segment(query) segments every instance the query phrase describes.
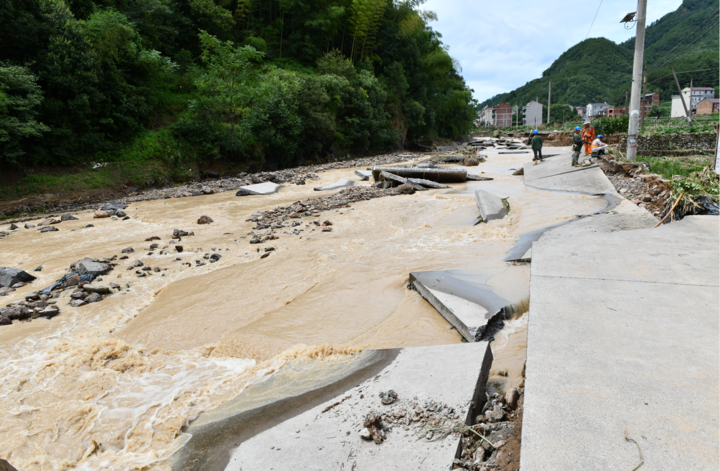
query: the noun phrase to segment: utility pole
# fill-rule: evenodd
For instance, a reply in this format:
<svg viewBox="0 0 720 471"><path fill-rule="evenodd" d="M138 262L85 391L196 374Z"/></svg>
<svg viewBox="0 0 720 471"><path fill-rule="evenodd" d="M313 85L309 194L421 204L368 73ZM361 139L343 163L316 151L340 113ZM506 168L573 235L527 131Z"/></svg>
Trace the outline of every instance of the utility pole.
<svg viewBox="0 0 720 471"><path fill-rule="evenodd" d="M647 0L638 0L637 24L636 33L633 67L633 76L631 92L631 96L627 145L627 159L633 161L637 161L637 147L639 118L640 90L642 75L642 69L644 61L644 50L645 28Z"/></svg>
<svg viewBox="0 0 720 471"><path fill-rule="evenodd" d="M550 121L550 117L551 111L550 113L551 101L551 87L552 83L553 82L549 81L548 101L548 108L547 123L549 127Z"/></svg>
<svg viewBox="0 0 720 471"><path fill-rule="evenodd" d="M683 94L673 66L670 62L671 69L680 95L680 98L688 120L688 124L691 125L692 119L688 110L688 107L686 106ZM690 90L690 98L692 101L692 87Z"/></svg>
<svg viewBox="0 0 720 471"><path fill-rule="evenodd" d="M644 129L644 126L646 114L646 95L647 91L646 87L647 77L647 64L645 67L645 72L643 75L643 88L641 102L641 118L639 128L640 130Z"/></svg>

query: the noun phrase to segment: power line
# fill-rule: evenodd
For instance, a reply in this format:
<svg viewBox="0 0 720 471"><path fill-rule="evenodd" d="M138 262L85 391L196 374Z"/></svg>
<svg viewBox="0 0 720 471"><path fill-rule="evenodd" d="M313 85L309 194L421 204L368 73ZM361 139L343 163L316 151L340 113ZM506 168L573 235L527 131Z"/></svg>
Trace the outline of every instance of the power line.
<svg viewBox="0 0 720 471"><path fill-rule="evenodd" d="M720 20L717 22L691 43L686 46L683 50L678 53L672 58L668 60L660 66L655 67L650 73L655 71L666 65L671 62L679 56L695 43L701 39L716 27L720 24Z"/></svg>
<svg viewBox="0 0 720 471"><path fill-rule="evenodd" d="M599 12L599 10L603 2L603 0L601 0L595 15L589 29L585 39L587 39L591 30L595 20Z"/></svg>
<svg viewBox="0 0 720 471"><path fill-rule="evenodd" d="M682 45L686 40L690 38L701 28L709 21L715 17L720 12L716 12L716 13L707 18L707 19L683 40L681 41L663 57L654 63L656 64L660 62L670 55L673 51ZM654 65L650 67L652 68L654 66Z"/></svg>

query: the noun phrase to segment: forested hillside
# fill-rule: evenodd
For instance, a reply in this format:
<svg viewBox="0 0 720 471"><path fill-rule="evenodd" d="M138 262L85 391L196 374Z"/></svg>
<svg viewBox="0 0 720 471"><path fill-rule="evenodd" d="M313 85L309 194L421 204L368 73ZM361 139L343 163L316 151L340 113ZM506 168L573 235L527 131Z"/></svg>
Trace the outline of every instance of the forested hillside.
<svg viewBox="0 0 720 471"><path fill-rule="evenodd" d="M127 152L177 165L192 159L222 158L258 167L288 166L339 155L397 148L404 143L463 134L473 125L475 103L455 64L442 45L439 35L427 25L434 15L420 10L420 0L3 0L0 11L0 164L17 166L78 164L95 160L112 161Z"/></svg>
<svg viewBox="0 0 720 471"><path fill-rule="evenodd" d="M479 104L479 108L503 102L521 106L539 96L540 102L547 104L548 81L552 81L552 102L582 106L592 102L606 102L617 105L625 105L625 91L631 86L634 37L619 45L604 38L596 38L583 41L566 51L543 73L542 78L536 79L513 91L495 96ZM648 92L661 92L661 100L670 100L670 96L678 93L671 74L668 59L672 61L683 87L689 85L691 77L695 86L718 86L718 0L684 0L680 8L646 27L645 62L648 67Z"/></svg>

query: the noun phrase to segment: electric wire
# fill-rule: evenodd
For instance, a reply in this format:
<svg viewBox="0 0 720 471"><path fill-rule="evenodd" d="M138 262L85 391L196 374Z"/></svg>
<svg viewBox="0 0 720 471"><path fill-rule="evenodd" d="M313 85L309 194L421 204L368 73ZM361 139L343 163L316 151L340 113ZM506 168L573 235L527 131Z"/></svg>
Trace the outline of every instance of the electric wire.
<svg viewBox="0 0 720 471"><path fill-rule="evenodd" d="M589 29L585 39L587 39L593 26L599 12L601 5L602 7L603 0L601 0L595 15Z"/></svg>
<svg viewBox="0 0 720 471"><path fill-rule="evenodd" d="M717 26L720 24L720 20L717 22L691 43L687 45L687 47L682 50L673 57L661 65L656 67L651 71L647 73L651 73L661 68L670 63L678 57L690 47L705 36Z"/></svg>
<svg viewBox="0 0 720 471"><path fill-rule="evenodd" d="M655 66L658 63L662 61L672 53L672 52L679 47L686 41L690 38L709 21L713 18L720 13L719 11L709 17L691 33L687 37L681 41L663 57L655 62L651 68Z"/></svg>

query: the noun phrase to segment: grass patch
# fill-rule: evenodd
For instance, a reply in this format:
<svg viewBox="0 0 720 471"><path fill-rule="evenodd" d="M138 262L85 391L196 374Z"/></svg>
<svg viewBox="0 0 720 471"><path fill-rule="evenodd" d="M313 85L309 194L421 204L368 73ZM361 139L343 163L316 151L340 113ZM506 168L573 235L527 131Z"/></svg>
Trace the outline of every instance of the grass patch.
<svg viewBox="0 0 720 471"><path fill-rule="evenodd" d="M713 169L709 167L714 157L708 156L657 157L638 157L638 161L646 162L650 167L651 172L659 174L672 183L674 194L678 195L682 193L689 199L701 196L708 196L717 201L720 193L720 185Z"/></svg>
<svg viewBox="0 0 720 471"><path fill-rule="evenodd" d="M149 130L144 132L128 144L114 151L96 154L93 161L107 165L92 170L92 163L87 164L87 168L71 173L57 169L42 173L29 174L12 186L0 187L0 200L9 200L21 198L31 195L56 194L71 195L101 189L118 189L128 186L140 188L177 181L182 181L197 172L194 156L188 156L173 137L169 128L165 127L155 131Z"/></svg>
<svg viewBox="0 0 720 471"><path fill-rule="evenodd" d="M712 162L712 157L708 156L687 156L677 157L673 156L657 157L648 157L638 156L636 160L648 163L652 173L661 174L666 180L672 180L674 175L679 175L683 177L688 177L695 172L702 171L708 164Z"/></svg>

